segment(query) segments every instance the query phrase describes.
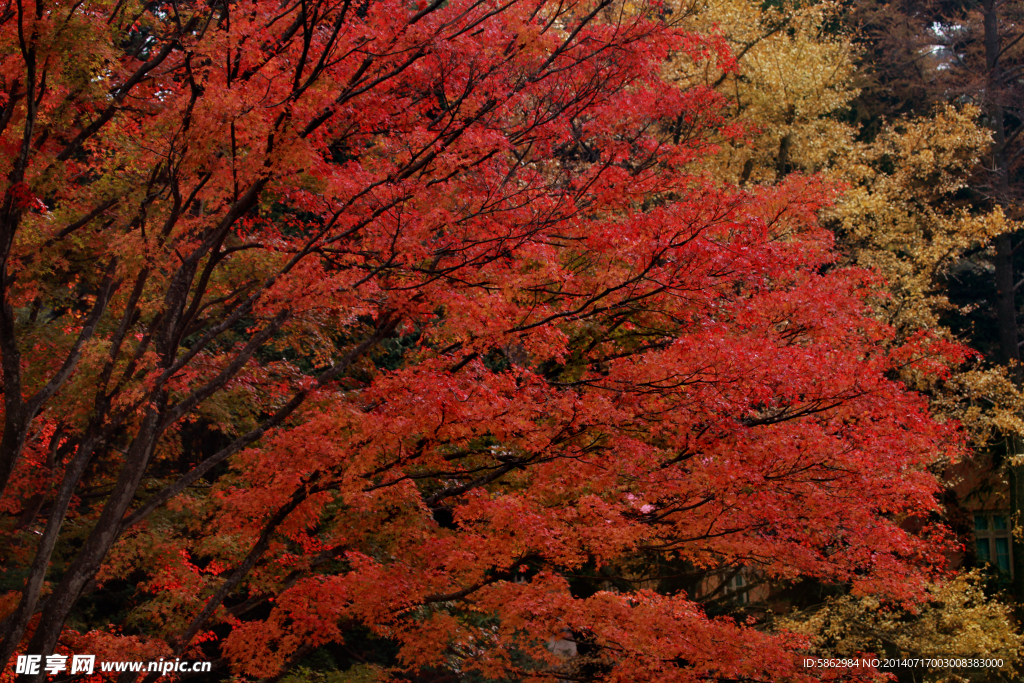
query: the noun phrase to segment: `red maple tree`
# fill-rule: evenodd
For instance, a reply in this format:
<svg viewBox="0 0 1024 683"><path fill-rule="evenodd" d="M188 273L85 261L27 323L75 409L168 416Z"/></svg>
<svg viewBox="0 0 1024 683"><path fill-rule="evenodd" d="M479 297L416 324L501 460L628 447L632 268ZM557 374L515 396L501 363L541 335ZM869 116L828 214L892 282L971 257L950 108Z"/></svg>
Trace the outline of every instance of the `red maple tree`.
<svg viewBox="0 0 1024 683"><path fill-rule="evenodd" d="M396 676L432 669L525 680L567 676L567 663L547 648L550 637L569 631L587 650L588 676L605 680L800 679L799 639L706 615L689 596L642 589L579 596L568 585L582 567L626 567L642 558L663 558L701 570L749 564L774 580L808 576L911 600L938 552L896 524L901 515L934 510L935 483L923 466L957 440L889 375L898 363L937 373L958 350L924 342L897 348L863 303L877 284L864 272L833 268L832 239L814 218L834 189L795 175L777 186L736 189L706 177L695 163L740 132L722 124L723 99L709 88L681 90L660 78L665 59L685 53L695 69L733 69L722 40L680 31L657 3L627 8L615 2L532 0L320 0L179 2L14 0L0 8L0 178L0 342L4 395L0 472L5 533L2 663L17 652L92 651L119 657L218 656L246 677L272 677L358 626L397 644ZM122 624L90 624L81 608L128 581Z"/></svg>

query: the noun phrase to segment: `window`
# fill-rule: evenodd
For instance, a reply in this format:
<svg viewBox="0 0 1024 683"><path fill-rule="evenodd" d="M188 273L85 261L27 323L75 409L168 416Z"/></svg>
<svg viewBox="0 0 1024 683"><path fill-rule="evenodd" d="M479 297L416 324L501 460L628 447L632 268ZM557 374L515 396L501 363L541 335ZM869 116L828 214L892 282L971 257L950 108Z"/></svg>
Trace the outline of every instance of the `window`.
<svg viewBox="0 0 1024 683"><path fill-rule="evenodd" d="M1011 536L1007 516L1002 514L983 513L974 515L976 547L976 554L979 563L988 563L1000 572L1012 577L1013 569L1011 546Z"/></svg>
<svg viewBox="0 0 1024 683"><path fill-rule="evenodd" d="M728 587L729 593L734 597L732 598L737 604L746 605L749 601L749 595L746 589L747 583L742 569L729 580Z"/></svg>

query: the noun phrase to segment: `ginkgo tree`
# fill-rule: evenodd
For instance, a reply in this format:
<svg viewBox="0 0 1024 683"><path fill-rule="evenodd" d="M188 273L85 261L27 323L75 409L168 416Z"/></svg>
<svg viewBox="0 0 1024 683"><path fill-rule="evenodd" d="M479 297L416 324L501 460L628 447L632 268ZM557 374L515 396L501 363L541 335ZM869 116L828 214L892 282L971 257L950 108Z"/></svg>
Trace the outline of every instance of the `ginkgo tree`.
<svg viewBox="0 0 1024 683"><path fill-rule="evenodd" d="M722 139L742 144L745 129L724 116L730 101L712 88L665 77L682 54L695 69L734 70L734 54L715 32L687 31L661 4L626 9L609 1L423 0L168 3L100 0L68 4L23 0L0 9L0 175L0 350L4 395L0 469L3 575L1 664L22 653L90 652L109 659L208 657L246 678L277 678L317 648L365 631L397 648L386 675L413 680L422 672L526 680L575 677L605 680L814 679L796 656L807 640L709 616L686 594L640 589L579 595L569 582L585 568L656 556L702 568L744 563L773 578L813 577L910 604L941 560L943 530L913 536L897 524L902 515L935 510L936 482L924 466L960 446L955 428L930 419L925 401L893 378L898 367L941 374L964 350L925 334L895 345L891 328L870 315L877 277L836 263L832 237L816 220L837 189L815 177L793 175L776 184L733 187L706 170ZM585 654L567 663L548 643L568 633Z"/></svg>

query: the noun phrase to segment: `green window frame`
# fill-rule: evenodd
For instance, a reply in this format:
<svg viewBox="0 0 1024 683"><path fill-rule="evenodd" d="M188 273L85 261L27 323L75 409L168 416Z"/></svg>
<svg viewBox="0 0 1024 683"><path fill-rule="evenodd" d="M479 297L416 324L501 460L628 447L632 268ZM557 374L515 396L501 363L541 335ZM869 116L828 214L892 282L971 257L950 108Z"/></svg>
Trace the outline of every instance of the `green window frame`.
<svg viewBox="0 0 1024 683"><path fill-rule="evenodd" d="M1010 532L1009 518L1007 514L999 512L980 512L974 514L974 528L976 557L980 564L988 564L1001 573L1012 577L1014 573L1012 550L1012 536Z"/></svg>

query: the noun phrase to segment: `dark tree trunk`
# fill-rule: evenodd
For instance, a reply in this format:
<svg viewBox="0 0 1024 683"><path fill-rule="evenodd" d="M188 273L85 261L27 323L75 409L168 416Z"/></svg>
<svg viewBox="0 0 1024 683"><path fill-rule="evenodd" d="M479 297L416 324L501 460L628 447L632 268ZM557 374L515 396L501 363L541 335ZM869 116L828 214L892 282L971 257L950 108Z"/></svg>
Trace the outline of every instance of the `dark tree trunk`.
<svg viewBox="0 0 1024 683"><path fill-rule="evenodd" d="M1002 80L1000 59L1002 43L998 11L1001 4L995 0L983 0L984 43L986 63L986 94L989 100L987 107L994 140L992 167L994 174L993 188L996 202L1005 206L1010 202L1009 169L1005 115L999 95ZM997 289L997 314L1002 361L1010 367L1011 374L1019 389L1024 384L1020 356L1012 240L1011 235L1005 233L996 239L995 273ZM1020 439L1014 436L1007 440L1008 469L1010 488L1010 506L1014 529L1021 525L1024 506L1024 466L1017 464L1015 456L1022 454ZM1012 582L1014 596L1019 606L1024 600L1024 543L1012 543L1013 563L1015 570Z"/></svg>

